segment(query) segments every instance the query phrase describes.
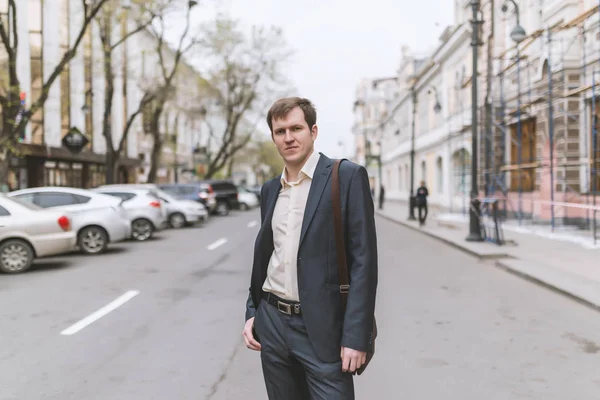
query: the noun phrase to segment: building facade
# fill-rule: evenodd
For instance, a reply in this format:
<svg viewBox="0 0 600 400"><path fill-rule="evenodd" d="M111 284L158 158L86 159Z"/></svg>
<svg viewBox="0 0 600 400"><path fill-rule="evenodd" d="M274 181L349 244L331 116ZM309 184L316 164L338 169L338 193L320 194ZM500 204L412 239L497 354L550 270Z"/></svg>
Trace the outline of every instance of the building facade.
<svg viewBox="0 0 600 400"><path fill-rule="evenodd" d="M600 13L597 3L588 0L544 1L517 0L518 12L511 2L495 2L492 10L489 2L482 6L481 44L478 48L478 144L477 155L479 196L497 198L509 216L525 220L589 225L599 185L600 145L595 126L600 105L598 100L600 73L598 42ZM413 193L422 179L430 190L430 203L453 212L467 213L471 188L472 126L471 97L472 85L471 2L456 0L455 5L455 23L444 31L435 50L417 62L409 50L405 49L397 76L398 96L389 103L386 115L370 123L378 127L382 142L382 180L388 199L408 200L413 179ZM525 31L524 38L513 35L517 20ZM411 167L411 152L414 148L414 167Z"/></svg>
<svg viewBox="0 0 600 400"><path fill-rule="evenodd" d="M77 187L93 187L104 183L106 171L106 142L103 132L105 100L104 60L98 22L94 21L89 27L76 53L50 89L44 105L32 118L18 147L21 156L13 158L8 183L10 189L55 185ZM26 109L40 96L43 85L60 61L63 55L76 41L83 19L83 6L80 0L30 0L16 2L16 23L19 40L18 49L17 72L21 87L21 97ZM113 66L115 73L115 88L110 119L110 134L116 147L120 140L127 121L139 106L146 85L153 84L147 72L157 69L151 57L156 55L156 43L149 33L142 31L128 39L113 52ZM181 108L196 93L184 92L177 102L170 104L165 115L165 134L176 132L175 146L164 146L160 176L172 180L173 173L164 172L165 168L183 173L193 167L192 156L197 134L194 129L199 116ZM129 134L119 161L118 182L136 182L144 179L147 169L150 136L144 131L143 118L138 116ZM81 152L74 154L63 145L62 140L72 129L78 130L89 139L89 143ZM186 65L178 81L179 88L193 88L198 80L198 74ZM125 18L125 23L114 30L113 44L136 27L132 18ZM4 46L0 46L0 85L7 85L7 56ZM14 16L8 14L8 0L0 0L0 18L10 22Z"/></svg>

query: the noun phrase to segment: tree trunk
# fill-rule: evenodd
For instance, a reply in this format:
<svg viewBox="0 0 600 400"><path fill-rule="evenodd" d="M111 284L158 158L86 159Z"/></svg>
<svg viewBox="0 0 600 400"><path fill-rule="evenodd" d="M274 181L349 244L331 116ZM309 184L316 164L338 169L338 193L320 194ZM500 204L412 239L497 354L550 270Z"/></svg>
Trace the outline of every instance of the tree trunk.
<svg viewBox="0 0 600 400"><path fill-rule="evenodd" d="M153 136L154 141L150 161L151 165L150 170L148 174L147 183L155 183L157 178L157 173L160 161L163 142L160 132L159 124L161 115L163 110L163 106L162 105L156 109L152 119L151 124L150 130Z"/></svg>
<svg viewBox="0 0 600 400"><path fill-rule="evenodd" d="M229 160L228 162L227 177L227 178L231 178L233 174L234 161L235 157L235 156L232 155Z"/></svg>
<svg viewBox="0 0 600 400"><path fill-rule="evenodd" d="M105 139L106 145L106 162L105 166L106 170L105 180L106 184L111 184L116 183L116 173L118 160L118 156L115 152L112 134L112 112L113 98L115 90L114 85L114 74L112 64L112 53L110 37L105 33L101 38L103 46L104 63L105 93L104 101L103 124L102 133ZM105 27L104 32L110 32L111 24L105 21Z"/></svg>
<svg viewBox="0 0 600 400"><path fill-rule="evenodd" d="M10 151L4 151L4 155L3 159L0 163L0 183L4 182L8 183L8 177L12 155ZM15 190L16 188L9 187L8 190ZM2 189L1 186L0 189Z"/></svg>

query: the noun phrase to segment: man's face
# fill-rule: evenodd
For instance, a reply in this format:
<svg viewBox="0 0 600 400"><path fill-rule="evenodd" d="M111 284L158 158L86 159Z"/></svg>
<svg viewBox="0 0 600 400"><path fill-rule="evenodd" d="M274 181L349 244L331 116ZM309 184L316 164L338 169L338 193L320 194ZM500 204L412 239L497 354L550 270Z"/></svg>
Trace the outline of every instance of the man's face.
<svg viewBox="0 0 600 400"><path fill-rule="evenodd" d="M279 153L282 157L287 165L302 165L314 149L314 141L317 137L318 129L316 125L311 128L309 128L304 118L304 112L298 107L294 107L284 118L278 119L273 119L272 124L273 133L272 137Z"/></svg>

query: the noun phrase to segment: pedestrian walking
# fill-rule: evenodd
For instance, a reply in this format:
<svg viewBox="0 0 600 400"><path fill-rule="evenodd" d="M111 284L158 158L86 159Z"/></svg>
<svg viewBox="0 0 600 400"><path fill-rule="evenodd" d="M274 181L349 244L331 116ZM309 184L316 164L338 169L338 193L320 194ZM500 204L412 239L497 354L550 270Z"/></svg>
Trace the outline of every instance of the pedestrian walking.
<svg viewBox="0 0 600 400"><path fill-rule="evenodd" d="M428 190L426 186L425 181L421 181L420 187L417 190L416 201L418 209L418 214L420 226L424 226L426 220L428 212L427 200L428 194Z"/></svg>
<svg viewBox="0 0 600 400"><path fill-rule="evenodd" d="M379 209L383 209L385 198L385 189L383 185L380 186L379 204Z"/></svg>
<svg viewBox="0 0 600 400"><path fill-rule="evenodd" d="M272 134L272 139L285 164L282 174L263 185L261 199L261 226L255 242L253 264L243 332L246 347L261 352L262 369L269 400L350 400L355 399L353 377L355 372L361 373L372 355L376 328L374 313L378 273L377 245L373 201L366 168L346 160L339 164L313 148L318 134L315 109L310 100L294 97L280 99L273 104L267 115L267 122Z"/></svg>

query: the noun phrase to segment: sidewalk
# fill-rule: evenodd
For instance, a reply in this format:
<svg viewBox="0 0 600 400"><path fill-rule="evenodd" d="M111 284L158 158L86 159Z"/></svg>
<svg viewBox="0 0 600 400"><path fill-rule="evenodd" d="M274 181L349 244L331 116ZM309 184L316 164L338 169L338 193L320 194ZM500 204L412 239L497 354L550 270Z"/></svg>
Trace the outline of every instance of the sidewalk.
<svg viewBox="0 0 600 400"><path fill-rule="evenodd" d="M408 206L406 202L387 201L383 210L376 209L376 213L385 218L434 238L481 259L492 260L499 267L559 291L600 310L600 247L584 246L574 241L556 239L510 229L504 229L504 237L508 244L501 246L486 242L467 242L465 239L468 233L468 220L460 216L445 214L439 209L430 209L426 226L420 227L417 221L408 221Z"/></svg>

